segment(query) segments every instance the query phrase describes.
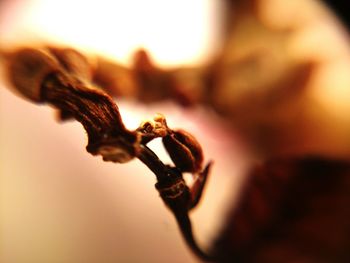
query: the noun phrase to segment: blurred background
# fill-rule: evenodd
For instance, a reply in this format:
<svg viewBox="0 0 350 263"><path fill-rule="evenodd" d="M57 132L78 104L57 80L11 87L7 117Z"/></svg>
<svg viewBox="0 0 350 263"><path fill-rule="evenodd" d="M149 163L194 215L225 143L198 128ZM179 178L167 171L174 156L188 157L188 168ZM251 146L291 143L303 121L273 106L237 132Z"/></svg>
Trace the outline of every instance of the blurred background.
<svg viewBox="0 0 350 263"><path fill-rule="evenodd" d="M2 0L0 4L0 47L5 49L23 45L34 45L41 42L68 45L87 53L102 55L128 66L136 49L142 47L148 50L157 65L162 68L189 66L202 66L216 60L214 76L215 89L203 95L209 97L207 105L182 108L172 102L159 102L148 105L121 98L116 101L124 121L130 129L136 128L142 120L150 118L158 111L167 117L170 126L182 128L194 134L203 146L206 160L213 159L215 163L201 203L191 215L196 236L201 246L208 247L222 229L226 217L234 205L252 159L314 154L329 158L349 159L350 150L348 136L350 129L349 106L350 58L348 33L333 13L318 0L273 0L221 1L217 0L171 1L104 1ZM0 203L0 262L12 263L129 262L200 262L191 253L182 240L174 219L164 206L154 188L155 177L137 160L121 165L103 162L100 158L89 155L84 148L87 143L86 133L78 122L58 123L53 110L46 106L35 105L17 96L9 89L3 77L0 83ZM155 142L152 147L163 160L169 160L159 143Z"/></svg>
<svg viewBox="0 0 350 263"><path fill-rule="evenodd" d="M54 111L47 106L35 105L17 96L1 80L0 97L0 168L1 173L0 224L0 262L8 263L149 262L198 262L183 242L172 214L165 208L154 187L155 177L142 163L136 160L124 165L103 162L100 157L94 157L86 152L87 137L81 125L75 121L62 124L56 123ZM200 64L209 59L219 44L221 4L217 1L75 1L20 0L0 2L0 40L2 49L42 42L65 44L84 51L103 55L126 65L130 64L130 58L137 48L144 47L150 52L158 65L164 67ZM200 107L185 111L172 103L159 103L155 105L141 105L135 102L119 100L118 104L124 121L129 128L136 128L142 120L151 118L159 111L166 116L170 126L186 129L195 135L202 144L206 160L215 159L215 165L201 204L192 214L195 233L203 247L208 245L219 227L221 215L225 212L224 201L234 194L230 183L239 179L240 170L244 169L244 164L235 152L236 146L229 133L222 128L222 120L212 118ZM159 143L151 145L164 161L170 161Z"/></svg>

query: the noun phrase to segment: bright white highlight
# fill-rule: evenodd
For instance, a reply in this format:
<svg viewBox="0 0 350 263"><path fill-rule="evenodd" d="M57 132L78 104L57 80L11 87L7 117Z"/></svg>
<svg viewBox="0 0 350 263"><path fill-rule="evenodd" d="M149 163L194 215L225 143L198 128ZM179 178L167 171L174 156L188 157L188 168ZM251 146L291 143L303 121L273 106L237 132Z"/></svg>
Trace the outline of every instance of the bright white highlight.
<svg viewBox="0 0 350 263"><path fill-rule="evenodd" d="M29 36L35 35L44 40L50 40L86 49L90 51L102 53L123 62L127 62L134 50L140 47L146 48L155 58L156 62L166 65L197 63L203 62L216 44L217 40L215 31L217 24L213 23L218 4L215 0L182 0L172 1L152 0L144 1L140 0L118 1L101 0L97 1L41 0L32 0L28 8L22 12L21 21L17 23L16 31Z"/></svg>

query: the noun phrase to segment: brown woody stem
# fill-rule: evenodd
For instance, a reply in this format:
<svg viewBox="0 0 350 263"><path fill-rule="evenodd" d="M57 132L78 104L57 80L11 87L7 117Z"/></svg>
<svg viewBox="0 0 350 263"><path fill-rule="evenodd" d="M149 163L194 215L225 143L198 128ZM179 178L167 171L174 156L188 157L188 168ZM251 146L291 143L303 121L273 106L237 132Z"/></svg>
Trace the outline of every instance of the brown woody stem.
<svg viewBox="0 0 350 263"><path fill-rule="evenodd" d="M42 100L73 116L83 125L88 134L88 138L89 142L87 148L90 153L103 155L102 147L110 149L121 149L129 154L130 158L136 157L140 160L156 175L157 179L156 187L160 193L163 200L173 213L176 218L183 236L189 246L198 256L207 261L213 260L212 258L204 253L198 246L194 239L190 220L188 215L188 211L191 206L191 194L182 177L182 174L179 169L165 165L152 150L142 143L141 135L139 131L132 132L126 129L122 121L118 108L111 98L101 90L87 88L86 84L75 78L71 78L68 74L61 72L48 75L43 83L40 96ZM196 192L195 204L197 203L202 191L202 185ZM207 170L204 178L206 179Z"/></svg>
<svg viewBox="0 0 350 263"><path fill-rule="evenodd" d="M167 179L167 177L171 176L171 172L169 168L159 159L155 153L146 146L141 144L140 148L141 148L139 155L137 157L156 175L157 179L157 181L162 181Z"/></svg>
<svg viewBox="0 0 350 263"><path fill-rule="evenodd" d="M41 96L43 100L53 105L59 109L69 113L81 122L88 134L88 138L89 142L87 148L90 153L97 154L98 148L103 144L114 144L118 143L123 147L129 151L131 155L135 155L137 150L135 144L137 141L137 134L127 130L123 124L119 112L118 108L111 98L106 94L100 90L89 88L83 83L64 74L56 73L48 76L42 85Z"/></svg>

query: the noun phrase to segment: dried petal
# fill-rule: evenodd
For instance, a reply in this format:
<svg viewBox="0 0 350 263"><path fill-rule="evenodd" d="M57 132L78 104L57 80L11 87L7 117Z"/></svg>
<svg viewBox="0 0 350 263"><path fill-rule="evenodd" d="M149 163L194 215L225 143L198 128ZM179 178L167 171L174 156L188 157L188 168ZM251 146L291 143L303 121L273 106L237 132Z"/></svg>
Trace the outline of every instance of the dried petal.
<svg viewBox="0 0 350 263"><path fill-rule="evenodd" d="M55 58L45 51L31 48L24 48L7 55L7 63L8 77L13 86L23 95L28 99L32 100L35 102L42 102L41 94L41 90L43 81L48 74L61 70L58 62Z"/></svg>
<svg viewBox="0 0 350 263"><path fill-rule="evenodd" d="M76 50L71 48L60 48L48 47L49 51L56 57L60 64L68 73L73 74L77 77L82 80L91 80L92 78L92 71L91 66L87 58L82 54Z"/></svg>
<svg viewBox="0 0 350 263"><path fill-rule="evenodd" d="M203 154L202 149L200 145L193 135L183 130L177 130L173 131L166 136L162 138L163 143L170 157L178 169L184 172L197 172L201 170L203 159Z"/></svg>

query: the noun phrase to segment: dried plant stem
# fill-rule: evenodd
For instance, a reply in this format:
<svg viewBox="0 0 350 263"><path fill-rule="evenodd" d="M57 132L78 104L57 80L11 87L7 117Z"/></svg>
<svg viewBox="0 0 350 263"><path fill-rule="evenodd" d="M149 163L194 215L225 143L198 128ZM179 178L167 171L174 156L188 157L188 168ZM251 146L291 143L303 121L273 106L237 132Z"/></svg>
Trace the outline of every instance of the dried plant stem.
<svg viewBox="0 0 350 263"><path fill-rule="evenodd" d="M136 154L136 150L137 134L133 132L128 131L123 124L119 112L118 108L111 98L103 92L94 88L88 88L87 85L63 74L52 74L47 77L44 82L42 87L41 94L43 100L68 113L75 117L84 127L88 134L88 141L87 151L93 154L98 154L98 150L101 145L110 143L112 147L116 143L127 150L131 156Z"/></svg>
<svg viewBox="0 0 350 263"><path fill-rule="evenodd" d="M24 49L14 53L11 58L8 68L10 78L16 89L26 97L37 103L48 103L61 111L61 116L73 117L82 124L88 135L88 144L86 148L89 153L102 156L103 160L121 163L127 162L134 158L138 158L155 174L157 179L156 188L165 204L174 214L184 238L193 252L204 260L211 262L212 258L202 251L194 240L191 223L188 213L198 202L203 190L209 170L209 165L202 171L203 156L201 146L192 135L182 130L174 131L167 127L164 116L160 115L152 123L145 122L135 131L128 130L124 125L117 106L109 95L103 91L91 86L89 78L89 68L83 56L79 53L71 49L58 49L50 48L44 52L34 49ZM152 150L145 145L155 137L160 137L175 166L165 165ZM194 174L194 188L189 188L183 178L182 172L190 172Z"/></svg>
<svg viewBox="0 0 350 263"><path fill-rule="evenodd" d="M111 143L109 146L113 148L116 144L126 150L130 156L134 156L141 160L157 177L157 187L161 192L163 188L172 187L175 181L181 182L185 185L181 172L175 168L166 165L158 158L156 154L145 145L139 143L138 138L138 134L127 130L123 124L117 107L111 99L101 91L87 88L83 83L77 82L62 74L54 74L48 76L43 85L42 92L42 99L48 102L58 108L73 115L84 127L88 133L89 141L87 149L92 154L100 153L101 145ZM191 222L188 215L188 211L190 207L188 204L191 197L189 188L185 186L178 200L171 200L163 199L174 214L184 238L195 254L207 261L211 261L213 259L203 252L198 246L194 239L192 229Z"/></svg>

